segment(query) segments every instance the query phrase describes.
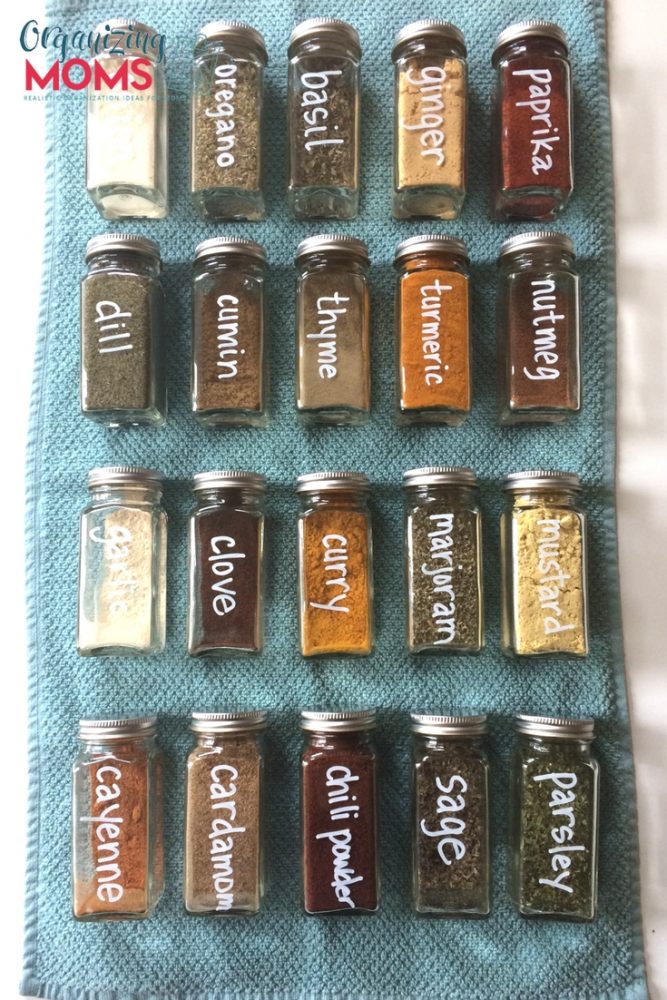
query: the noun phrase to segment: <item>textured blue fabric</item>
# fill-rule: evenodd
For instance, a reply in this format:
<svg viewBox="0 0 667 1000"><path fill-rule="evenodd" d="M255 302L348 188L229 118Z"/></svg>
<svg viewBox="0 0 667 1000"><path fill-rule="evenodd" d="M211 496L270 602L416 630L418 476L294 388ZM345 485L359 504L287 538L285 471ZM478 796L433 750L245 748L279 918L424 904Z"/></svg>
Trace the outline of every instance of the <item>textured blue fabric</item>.
<svg viewBox="0 0 667 1000"><path fill-rule="evenodd" d="M613 496L615 349L613 269L613 210L603 0L453 0L444 8L433 0L407 11L399 0L251 0L230 4L150 0L135 14L169 36L171 104L171 214L166 221L124 227L159 239L166 267L170 417L164 429L110 433L79 416L78 285L86 239L107 229L84 193L83 98L68 93L49 104L50 166L44 305L39 333L29 462L31 793L24 992L65 1000L269 998L645 998L641 945L634 793L621 644ZM575 84L576 192L561 224L574 240L583 281L583 414L565 427L499 429L495 422L494 298L498 247L517 227L488 220L490 55L497 30L524 17L553 18L562 24L570 41ZM191 47L198 25L221 16L243 17L264 32L270 55L266 144L269 221L223 229L264 242L270 258L272 421L267 430L199 428L188 413L189 295L190 262L195 243L219 230L195 219L187 194L188 76ZM410 18L444 15L463 28L471 57L470 192L461 221L425 227L459 234L468 241L473 263L474 412L461 429L397 429L393 422L392 258L397 240L425 226L390 220L392 71L390 53L394 31ZM320 14L349 18L359 29L363 45L363 150L361 215L356 222L332 227L367 239L373 262L373 420L362 429L300 430L294 414L293 255L298 240L324 227L290 220L284 199L286 42L293 23ZM591 927L523 921L513 912L505 890L509 716L517 711L597 716L603 767L599 918ZM69 774L80 716L161 713L161 739L166 752L166 893L153 919L137 924L80 925L70 917ZM181 904L183 763L189 742L185 719L189 711L220 709L230 703L271 708L274 719L268 742L268 894L263 912L251 921L186 918ZM408 848L408 710L448 711L463 708L492 711L494 904L490 919L478 922L416 920L409 911ZM506 471L545 465L577 470L587 482L583 500L591 515L591 654L584 661L510 661L499 650L498 546L499 480ZM382 907L377 917L352 920L307 919L301 912L298 805L299 707L316 706L380 706ZM159 658L80 659L75 652L78 522L89 467L114 463L153 465L166 472L170 533L168 650ZM472 464L483 480L487 647L479 658L407 658L403 648L400 479L405 468L435 463ZM187 479L196 471L225 466L254 468L270 477L269 582L266 653L255 660L198 663L184 655L186 514L191 503ZM373 480L378 642L372 658L309 663L298 656L294 477L326 466L366 470ZM59 3L46 22L87 29L117 11L92 3Z"/></svg>

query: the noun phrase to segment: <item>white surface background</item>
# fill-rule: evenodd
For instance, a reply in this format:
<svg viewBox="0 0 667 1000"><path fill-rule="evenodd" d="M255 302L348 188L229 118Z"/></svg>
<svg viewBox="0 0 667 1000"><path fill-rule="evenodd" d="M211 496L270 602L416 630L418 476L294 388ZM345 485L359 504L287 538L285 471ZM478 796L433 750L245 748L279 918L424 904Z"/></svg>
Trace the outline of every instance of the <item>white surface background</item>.
<svg viewBox="0 0 667 1000"><path fill-rule="evenodd" d="M626 656L639 796L642 898L649 981L653 1000L667 1000L667 794L665 744L667 729L667 628L665 553L667 549L667 265L667 6L663 0L609 0L611 77L617 207L619 324L619 504L621 571ZM43 105L23 101L23 58L17 41L21 27L29 17L43 21L41 2L5 17L2 75L1 173L3 198L2 273L4 277L1 314L4 361L2 423L4 482L0 503L4 528L0 569L0 609L4 652L0 696L4 705L0 843L2 897L0 903L0 1000L16 998L22 955L26 777L25 640L23 589L23 476L25 436L40 288L44 184Z"/></svg>

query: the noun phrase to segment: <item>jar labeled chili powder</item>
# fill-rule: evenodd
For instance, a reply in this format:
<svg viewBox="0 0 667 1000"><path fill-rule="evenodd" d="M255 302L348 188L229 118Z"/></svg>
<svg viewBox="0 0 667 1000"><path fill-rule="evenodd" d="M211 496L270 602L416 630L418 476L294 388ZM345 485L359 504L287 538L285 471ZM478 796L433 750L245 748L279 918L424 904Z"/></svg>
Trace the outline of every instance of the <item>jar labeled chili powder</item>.
<svg viewBox="0 0 667 1000"><path fill-rule="evenodd" d="M580 321L579 278L574 268L574 251L571 239L562 233L534 232L511 237L501 246L497 319L499 375L499 417L502 424L525 422L561 422L581 409L580 377Z"/></svg>
<svg viewBox="0 0 667 1000"><path fill-rule="evenodd" d="M352 472L320 472L299 476L297 485L302 507L298 522L299 545L300 633L302 656L346 654L367 655L372 651L373 641L372 608L373 598L370 515L367 502L370 485L365 474Z"/></svg>
<svg viewBox="0 0 667 1000"><path fill-rule="evenodd" d="M341 712L302 711L302 727L306 732L306 743L301 762L301 791L304 899L307 914L351 913L371 913L377 910L379 902L376 817L376 753L369 734L375 726L375 710Z"/></svg>
<svg viewBox="0 0 667 1000"><path fill-rule="evenodd" d="M422 235L407 239L398 245L395 257L398 278L396 306L398 382L398 422L460 425L471 410L471 356L469 310L469 274L467 250L463 241L453 237Z"/></svg>
<svg viewBox="0 0 667 1000"><path fill-rule="evenodd" d="M494 148L494 212L498 219L516 218L550 220L565 207L573 189L572 122L572 96L571 73L565 34L558 25L545 21L524 21L506 28L498 37L492 61L496 71L493 136Z"/></svg>

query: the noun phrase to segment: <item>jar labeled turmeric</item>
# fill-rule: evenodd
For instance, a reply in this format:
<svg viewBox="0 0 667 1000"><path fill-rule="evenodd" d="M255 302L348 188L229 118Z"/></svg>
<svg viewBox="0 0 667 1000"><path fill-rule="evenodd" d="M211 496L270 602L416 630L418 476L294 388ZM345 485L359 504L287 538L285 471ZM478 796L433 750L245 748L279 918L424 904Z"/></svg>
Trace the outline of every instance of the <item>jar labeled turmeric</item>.
<svg viewBox="0 0 667 1000"><path fill-rule="evenodd" d="M372 565L370 516L367 501L370 486L365 474L352 472L320 472L300 476L296 482L302 505L298 526L299 536L300 637L302 656L335 655L340 654L367 655L372 651L373 641L372 613Z"/></svg>

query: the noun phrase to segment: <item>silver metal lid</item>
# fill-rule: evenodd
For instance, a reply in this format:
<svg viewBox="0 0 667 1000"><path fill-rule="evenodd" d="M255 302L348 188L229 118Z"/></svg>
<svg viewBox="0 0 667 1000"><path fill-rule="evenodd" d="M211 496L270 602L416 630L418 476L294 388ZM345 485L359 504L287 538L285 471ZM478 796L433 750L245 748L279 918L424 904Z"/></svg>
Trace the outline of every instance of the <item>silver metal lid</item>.
<svg viewBox="0 0 667 1000"><path fill-rule="evenodd" d="M487 730L487 715L483 714L471 716L449 716L411 713L412 730L416 733L427 735L460 736L466 736L470 737L485 734Z"/></svg>
<svg viewBox="0 0 667 1000"><path fill-rule="evenodd" d="M567 47L567 39L564 31L558 24L544 20L525 20L511 25L504 29L497 37L494 49L494 53L507 44L523 38L534 37L542 37L551 39Z"/></svg>
<svg viewBox="0 0 667 1000"><path fill-rule="evenodd" d="M304 42L317 39L330 40L338 40L349 46L357 57L361 57L361 45L359 35L355 28L345 21L340 19L321 17L314 17L306 20L295 26L291 34L288 45L288 56L293 55L293 49Z"/></svg>
<svg viewBox="0 0 667 1000"><path fill-rule="evenodd" d="M571 238L564 233L549 231L536 231L519 234L506 239L501 246L499 257L518 252L539 248L555 249L563 251L575 257L574 247Z"/></svg>
<svg viewBox="0 0 667 1000"><path fill-rule="evenodd" d="M404 486L439 485L457 485L476 486L477 482L476 475L470 467L434 466L409 470L404 473Z"/></svg>
<svg viewBox="0 0 667 1000"><path fill-rule="evenodd" d="M260 492L266 491L267 483L266 479L262 474L240 470L217 470L198 473L193 477L193 488L194 492L218 488L244 488Z"/></svg>
<svg viewBox="0 0 667 1000"><path fill-rule="evenodd" d="M324 252L340 252L350 254L368 263L369 257L367 244L361 239L346 235L324 234L309 237L305 239L298 245L294 261L298 261L313 254Z"/></svg>
<svg viewBox="0 0 667 1000"><path fill-rule="evenodd" d="M348 711L315 711L305 710L301 712L301 728L307 731L332 733L339 732L349 732L366 730L374 728L376 724L376 709Z"/></svg>
<svg viewBox="0 0 667 1000"><path fill-rule="evenodd" d="M88 474L88 487L92 487L107 484L111 485L116 484L161 486L163 481L163 475L157 470L142 467L124 466L112 466L110 467L100 467L90 470Z"/></svg>
<svg viewBox="0 0 667 1000"><path fill-rule="evenodd" d="M103 36L111 32L125 30L132 34L139 32L153 37L162 34L146 24L130 18L112 18L101 22L92 29L91 38ZM89 50L92 55L97 55L102 51L111 51L97 47L94 43L90 43ZM150 51L144 52L142 47L142 54L153 59L154 53ZM117 48L119 44L118 40L113 39L111 48ZM125 50L121 44L121 55L125 55ZM128 49L128 53L134 49Z"/></svg>
<svg viewBox="0 0 667 1000"><path fill-rule="evenodd" d="M552 738L593 741L595 721L590 718L577 719L526 715L519 714L515 719L515 727L516 731L523 734Z"/></svg>
<svg viewBox="0 0 667 1000"><path fill-rule="evenodd" d="M79 721L79 738L88 741L97 741L118 740L139 737L146 737L154 735L157 729L157 715L143 717L97 720L84 719Z"/></svg>
<svg viewBox="0 0 667 1000"><path fill-rule="evenodd" d="M446 252L452 254L456 254L468 259L468 251L465 242L458 237L428 234L409 237L397 245L394 260L395 264L412 255L418 253Z"/></svg>
<svg viewBox="0 0 667 1000"><path fill-rule="evenodd" d="M193 733L224 733L254 731L266 728L267 720L267 712L264 710L246 711L211 713L192 712L190 728Z"/></svg>
<svg viewBox="0 0 667 1000"><path fill-rule="evenodd" d="M195 248L194 261L209 256L216 256L222 254L233 254L250 256L264 262L266 261L266 252L262 245L253 240L229 237L213 237L203 241Z"/></svg>
<svg viewBox="0 0 667 1000"><path fill-rule="evenodd" d="M432 40L441 39L454 45L461 50L461 55L466 55L466 46L462 31L452 23L447 21L434 19L421 19L407 25L400 29L395 37L391 58L395 61L401 53L402 49L410 42L423 39Z"/></svg>
<svg viewBox="0 0 667 1000"><path fill-rule="evenodd" d="M325 471L300 475L297 479L296 484L297 493L325 490L332 490L357 489L366 491L370 490L370 483L367 476L363 473L348 471Z"/></svg>
<svg viewBox="0 0 667 1000"><path fill-rule="evenodd" d="M580 478L576 473L556 470L528 470L530 471L515 472L507 475L503 482L503 489L507 491L520 491L526 489L541 489L562 488L580 490L581 486Z"/></svg>
<svg viewBox="0 0 667 1000"><path fill-rule="evenodd" d="M96 235L88 241L85 253L85 261L88 262L93 256L110 250L125 251L132 251L160 259L160 252L158 242L144 236L121 233Z"/></svg>
<svg viewBox="0 0 667 1000"><path fill-rule="evenodd" d="M248 46L256 50L266 66L268 62L268 56L264 39L261 33L250 25L243 21L223 19L206 23L199 29L198 38L194 48L209 41L236 42Z"/></svg>

